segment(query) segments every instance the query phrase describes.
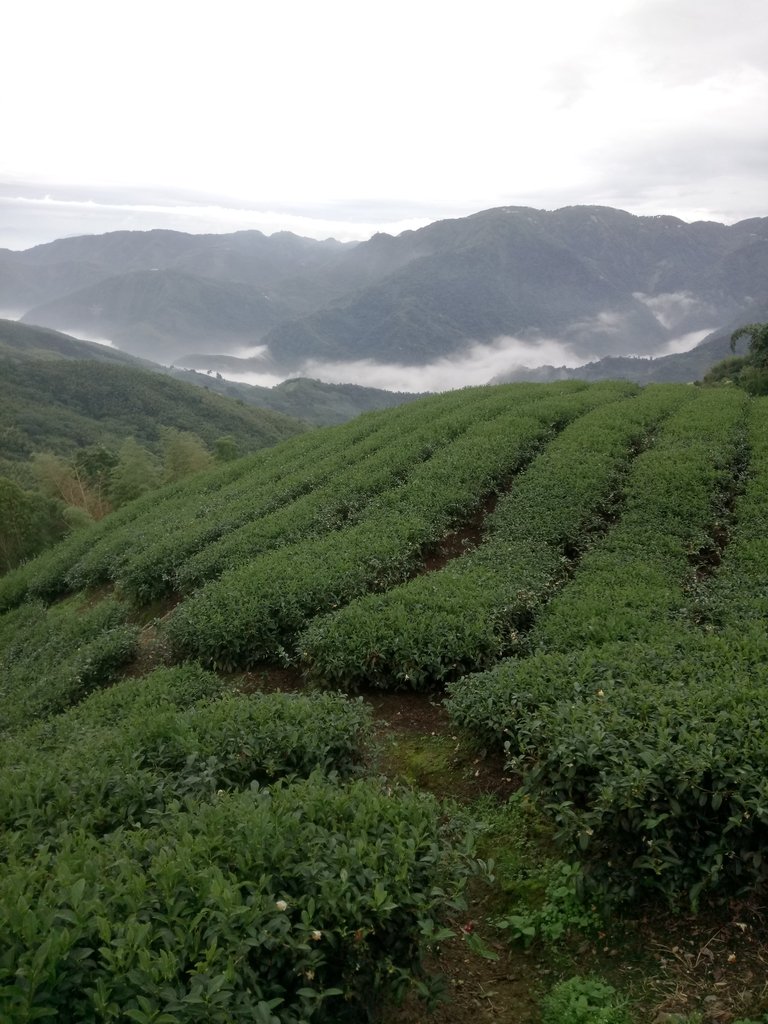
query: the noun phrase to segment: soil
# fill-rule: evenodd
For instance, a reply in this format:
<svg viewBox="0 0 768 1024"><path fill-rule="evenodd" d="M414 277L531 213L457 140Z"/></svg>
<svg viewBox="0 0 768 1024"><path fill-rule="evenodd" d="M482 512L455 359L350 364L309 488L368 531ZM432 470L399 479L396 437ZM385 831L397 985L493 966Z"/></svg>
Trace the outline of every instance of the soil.
<svg viewBox="0 0 768 1024"><path fill-rule="evenodd" d="M485 520L495 510L500 494L494 493L486 497L478 510L458 528L445 535L436 545L423 553L423 562L416 574L419 575L441 569L450 561L467 553L482 542Z"/></svg>

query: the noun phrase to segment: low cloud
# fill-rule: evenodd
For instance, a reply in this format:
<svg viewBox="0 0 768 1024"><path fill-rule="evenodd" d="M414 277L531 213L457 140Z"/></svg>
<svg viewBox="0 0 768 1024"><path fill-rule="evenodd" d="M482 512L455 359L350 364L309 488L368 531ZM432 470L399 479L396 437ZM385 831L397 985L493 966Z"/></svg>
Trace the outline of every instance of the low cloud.
<svg viewBox="0 0 768 1024"><path fill-rule="evenodd" d="M104 346L113 349L124 351L128 354L126 349L121 349L110 339L90 334L81 330L77 330L75 337L80 340Z"/></svg>
<svg viewBox="0 0 768 1024"><path fill-rule="evenodd" d="M573 368L600 358L597 354L584 354L563 341L551 338L529 341L511 336L501 336L488 344L473 342L461 353L443 357L422 365L377 362L373 359L338 361L307 360L290 373L277 374L268 372L223 370L223 377L232 381L271 388L287 378L308 377L330 383L350 383L392 391L423 392L438 392L487 383L493 378L506 375L518 369L546 366ZM682 334L645 355L656 357L690 351L712 330L707 328ZM265 346L258 346L259 351L246 348L232 355L248 353L252 356L264 354ZM599 320L603 327L613 327L608 314ZM629 356L641 354L626 350L612 354Z"/></svg>
<svg viewBox="0 0 768 1024"><path fill-rule="evenodd" d="M689 332L671 340L654 353L654 357L659 357L667 355L678 354L690 351L694 348L709 334L716 328L711 327L706 329Z"/></svg>
<svg viewBox="0 0 768 1024"><path fill-rule="evenodd" d="M267 352L268 346L263 344L254 346L240 346L231 350L226 354L232 357L244 359L251 359L263 356Z"/></svg>
<svg viewBox="0 0 768 1024"><path fill-rule="evenodd" d="M290 377L310 377L330 383L351 383L394 391L422 392L427 391L439 392L468 386L485 384L492 378L520 367L533 367L550 363L569 366L579 365L585 360L566 345L554 339L544 339L533 342L502 335L489 344L474 342L463 352L451 357L442 357L428 364L416 365L377 362L371 359L343 361L306 360ZM286 378L263 373L239 373L227 372L223 375L231 380L262 386L271 386Z"/></svg>
<svg viewBox="0 0 768 1024"><path fill-rule="evenodd" d="M671 293L661 293L653 296L638 292L633 293L633 297L644 304L653 314L659 323L666 329L672 329L682 321L694 314L710 311L701 300L689 292L682 291Z"/></svg>

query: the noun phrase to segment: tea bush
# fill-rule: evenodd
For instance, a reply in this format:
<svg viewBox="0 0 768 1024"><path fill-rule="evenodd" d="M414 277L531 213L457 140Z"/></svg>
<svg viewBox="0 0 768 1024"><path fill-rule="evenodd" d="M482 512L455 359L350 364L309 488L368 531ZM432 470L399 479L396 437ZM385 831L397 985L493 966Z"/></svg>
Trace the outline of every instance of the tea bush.
<svg viewBox="0 0 768 1024"><path fill-rule="evenodd" d="M74 598L48 609L38 602L25 604L0 617L0 672L2 676L2 701L0 705L0 734L61 711L80 700L91 691L112 681L136 654L138 629L125 623L125 610L118 602L108 599L89 607Z"/></svg>
<svg viewBox="0 0 768 1024"><path fill-rule="evenodd" d="M157 507L143 507L139 516L119 531L110 531L105 543L92 549L66 572L66 586L77 588L107 579L119 580L133 601L152 601L174 587L178 572L185 560L261 517L289 511L292 503L312 493L381 449L394 457L403 436L426 431L428 436L422 447L428 453L433 443L442 443L445 421L455 418L469 422L490 397L499 402L499 396L477 388L460 403L454 395L440 396L390 411L391 415L368 414L340 427L309 433L196 480L174 491L161 490ZM515 402L533 401L536 390L513 388ZM508 392L505 397L507 404L513 395Z"/></svg>
<svg viewBox="0 0 768 1024"><path fill-rule="evenodd" d="M734 466L740 459L744 448L748 399L739 392L701 392L666 421L653 447L638 457L625 484L625 503L620 522L583 558L572 581L553 601L532 632L531 642L548 650L563 650L623 639L649 640L673 637L681 627L691 604L689 590L695 579L693 565L697 552L712 546L711 531L721 523L732 488Z"/></svg>
<svg viewBox="0 0 768 1024"><path fill-rule="evenodd" d="M370 590L385 589L407 577L419 563L422 550L476 508L483 496L530 458L537 445L549 434L553 421L561 426L596 404L614 399L618 385L534 403L530 410L480 421L477 428L433 455L403 485L381 495L360 522L341 531L279 548L227 573L192 596L173 612L165 628L175 659L197 659L214 668L248 667L291 650L296 635L309 619Z"/></svg>
<svg viewBox="0 0 768 1024"><path fill-rule="evenodd" d="M453 686L448 708L455 722L470 730L479 744L506 748L509 767L523 772L526 787L549 806L563 844L585 860L585 870L615 895L627 896L649 886L673 898L685 892L695 904L705 888L761 883L766 874L762 855L768 823L765 787L768 715L764 699L768 646L764 626L765 561L759 557L766 479L764 412L755 404L749 409L752 456L746 489L735 503L736 530L711 587L703 578L693 587L689 555L701 548L708 524L728 522L723 496L733 492L731 467L738 467L743 441L745 402L736 394L724 400L710 393L689 404L667 423L654 448L642 455L627 482L627 509L618 525L583 560L574 579L542 614L531 635L541 648L531 657L507 661L488 673L468 677ZM725 623L728 594L739 593L741 629L733 621L720 633L699 629L699 607L716 609ZM728 583L747 572L754 582L742 589Z"/></svg>
<svg viewBox="0 0 768 1024"><path fill-rule="evenodd" d="M716 575L700 594L704 616L717 627L739 632L748 624L758 625L768 619L768 590L765 567L768 563L768 398L756 398L751 402L748 443L750 455L743 494L738 497L735 510L735 519L722 563Z"/></svg>
<svg viewBox="0 0 768 1024"><path fill-rule="evenodd" d="M65 839L55 854L43 845L34 858L10 856L0 879L0 1018L13 1024L54 1016L64 1024L116 1021L214 1022L261 1021L271 1024L359 1021L386 995L403 991L421 972L421 955L435 922L461 905L468 860L446 831L437 802L426 795L388 790L378 782L358 781L342 787L315 774L305 781L220 796L164 820L161 828L120 830L101 840L77 831Z"/></svg>
<svg viewBox="0 0 768 1024"><path fill-rule="evenodd" d="M252 560L264 550L339 529L366 516L369 504L388 491L405 484L413 473L419 473L421 465L475 426L479 411L477 403L468 403L463 417L453 411L432 417L424 425L414 424L404 434L399 431L379 431L376 436L377 446L358 459L348 447L340 451L334 465L323 474L323 486L317 486L287 507L267 517L249 520L246 524L186 560L175 572L178 589L187 591L222 573ZM491 419L509 412L508 397L495 396L496 402L482 402L482 419Z"/></svg>
<svg viewBox="0 0 768 1024"><path fill-rule="evenodd" d="M102 835L119 827L152 824L163 812L176 810L190 800L214 796L220 790L236 789L291 776L306 777L316 769L346 777L359 769L365 757L370 728L368 707L335 694L294 695L281 693L248 695L221 692L223 684L197 667L160 670L139 681L126 681L108 693L96 695L46 727L38 727L0 745L0 762L4 767L0 788L0 822L6 834L14 832L12 847L18 850L23 842L30 850L60 839L75 828Z"/></svg>
<svg viewBox="0 0 768 1024"><path fill-rule="evenodd" d="M369 595L324 618L316 619L298 640L309 678L351 690L363 684L387 687L420 689L490 664L519 647L521 634L568 572L565 552L584 545L614 507L623 477L637 447L654 425L682 401L695 397L693 393L665 387L648 389L638 397L622 400L626 392L614 391L614 401L587 413L565 428L516 480L510 493L502 497L487 523L482 547L448 564L441 571L418 577L381 595Z"/></svg>

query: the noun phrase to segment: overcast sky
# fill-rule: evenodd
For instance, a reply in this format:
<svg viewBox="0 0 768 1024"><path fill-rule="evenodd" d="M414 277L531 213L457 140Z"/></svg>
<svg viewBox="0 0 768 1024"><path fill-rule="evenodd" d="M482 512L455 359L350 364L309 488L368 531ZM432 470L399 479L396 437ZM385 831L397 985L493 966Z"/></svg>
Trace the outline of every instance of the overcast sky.
<svg viewBox="0 0 768 1024"><path fill-rule="evenodd" d="M392 232L498 205L529 205L549 209L577 203L598 203L646 213L728 221L768 214L768 17L765 0L407 0L93 0L4 0L2 19L0 193L0 246L20 248L66 235L130 228L167 227L190 231L289 230L316 237L364 238L379 229Z"/></svg>

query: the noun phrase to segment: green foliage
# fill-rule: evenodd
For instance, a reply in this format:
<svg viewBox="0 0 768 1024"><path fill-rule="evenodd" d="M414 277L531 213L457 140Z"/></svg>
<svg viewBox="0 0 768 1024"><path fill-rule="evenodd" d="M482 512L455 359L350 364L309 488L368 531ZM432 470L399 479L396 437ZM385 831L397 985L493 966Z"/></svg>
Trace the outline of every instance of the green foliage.
<svg viewBox="0 0 768 1024"><path fill-rule="evenodd" d="M0 861L0 930L0 1017L11 1024L52 1016L65 1022L134 1020L320 1022L360 1020L383 997L415 985L427 991L420 958L443 915L462 906L461 894L471 863L434 799L371 781L344 782L360 772L370 731L370 713L363 704L335 694L238 694L215 676L191 665L162 670L93 694L69 710L0 740ZM39 637L43 619L19 641L19 626L32 610L27 605L0 618L0 640L7 654ZM71 603L58 628L75 632L72 614L87 615Z"/></svg>
<svg viewBox="0 0 768 1024"><path fill-rule="evenodd" d="M211 454L196 435L171 428L164 428L162 432L162 453L164 481L170 484L192 474L210 468L214 461Z"/></svg>
<svg viewBox="0 0 768 1024"><path fill-rule="evenodd" d="M238 457L239 453L238 445L236 439L230 435L223 435L215 440L213 448L216 459L220 462L228 462Z"/></svg>
<svg viewBox="0 0 768 1024"><path fill-rule="evenodd" d="M133 437L129 437L122 443L117 456L117 460L110 473L108 494L113 507L117 508L137 498L159 486L161 478L157 459L145 448L141 447Z"/></svg>
<svg viewBox="0 0 768 1024"><path fill-rule="evenodd" d="M731 349L735 350L736 343L743 337L749 337L749 359L754 366L764 368L768 367L768 323L752 323L743 326L734 331L731 337Z"/></svg>
<svg viewBox="0 0 768 1024"><path fill-rule="evenodd" d="M201 589L174 611L165 627L175 659L195 658L215 668L247 667L290 651L300 629L312 618L369 591L383 590L408 577L420 562L420 553L474 510L482 498L529 460L536 447L550 432L552 420L566 422L591 406L614 397L609 389L599 387L583 393L533 404L529 416L510 415L486 419L489 404L507 396L492 392L480 406L477 425L421 462L401 486L392 488L367 507L365 516L348 528L268 552ZM478 445L478 438L488 439L489 426L498 430L494 444Z"/></svg>
<svg viewBox="0 0 768 1024"><path fill-rule="evenodd" d="M118 457L114 451L100 443L78 449L72 460L73 466L85 479L90 485L102 491L106 488L111 473L117 463Z"/></svg>
<svg viewBox="0 0 768 1024"><path fill-rule="evenodd" d="M510 938L523 943L526 947L536 940L548 943L555 943L572 933L596 933L601 922L594 907L585 901L580 883L581 875L579 866L560 861L550 861L537 873L537 877L529 882L529 888L532 884L541 891L539 905L517 907L515 912L504 916L495 925L509 934Z"/></svg>
<svg viewBox="0 0 768 1024"><path fill-rule="evenodd" d="M325 685L423 686L473 673L451 684L450 714L484 747L499 750L552 820L561 865L579 864L579 875L531 878L539 901L503 913L520 932L552 936L582 913L571 901L577 880L622 899L647 888L696 903L707 890L761 884L767 875L762 853L768 840L764 703L768 480L768 402L734 389L591 387L580 385L475 389L433 398L298 438L148 494L0 580L0 647L4 661L2 729L13 730L60 712L118 673L136 643L125 605L108 601L99 626L99 604L78 610L76 600L42 606L70 590L110 582L137 607L174 592L191 593L163 621L172 656L226 669L304 655L314 679ZM209 787L235 770L218 749L205 748L198 708L187 717L157 715L159 735ZM481 509L487 496L502 491L479 546L436 572L418 574L443 537ZM237 734L238 751L250 748L234 721L262 736L250 718L252 704L226 699L204 715L211 736ZM172 803L199 797L178 765L157 784ZM245 771L262 784L268 777L247 755ZM295 770L277 757L276 775Z"/></svg>
<svg viewBox="0 0 768 1024"><path fill-rule="evenodd" d="M542 1024L631 1024L624 1002L612 986L596 978L586 978L577 976L557 984L541 1002Z"/></svg>
<svg viewBox="0 0 768 1024"><path fill-rule="evenodd" d="M0 746L0 763L5 765L0 790L0 820L13 849L36 849L42 841L54 844L77 828L99 836L126 825L151 825L193 799L215 799L217 792L273 782L280 778L309 776L315 769L345 777L360 769L369 735L369 713L366 707L337 695L319 694L304 697L280 693L248 696L225 692L221 681L192 665L176 669L163 669L92 696L57 719L29 728Z"/></svg>
<svg viewBox="0 0 768 1024"><path fill-rule="evenodd" d="M72 460L68 460L47 452L34 453L31 462L31 472L42 493L63 502L66 506L80 510L88 519L99 520L111 510L101 483L97 476L90 480L87 470L80 467Z"/></svg>
<svg viewBox="0 0 768 1024"><path fill-rule="evenodd" d="M36 719L48 717L69 707L94 689L112 681L136 654L138 629L125 623L125 609L115 600L104 600L90 607L74 598L47 609L38 602L24 604L0 617L0 673L2 677L3 699L0 705L0 732L18 728Z"/></svg>
<svg viewBox="0 0 768 1024"><path fill-rule="evenodd" d="M279 479L260 478L254 487L252 476L239 480L207 503L181 534L175 531L152 529L140 554L131 553L116 575L123 592L135 600L152 600L174 586L186 592L223 573L251 563L261 552L343 528L366 516L369 502L403 483L440 449L449 445L472 420L472 407L462 416L450 409L441 415L405 415L409 427L403 436L403 422L371 429L372 424L356 424L325 438L325 444L311 447L311 458L302 457L297 466L278 462Z"/></svg>
<svg viewBox="0 0 768 1024"><path fill-rule="evenodd" d="M534 628L539 652L455 684L449 704L452 717L486 743L505 748L510 768L523 771L526 787L549 807L562 844L585 861L587 873L615 896L628 896L647 886L673 898L685 892L695 904L704 889L761 882L766 872L762 854L768 823L764 786L768 721L762 689L768 646L765 637L765 507L768 494L768 402L762 399L749 405L749 445L752 455L746 488L735 504L736 529L711 586L685 587L691 571L687 553L699 550L706 520L722 521L729 466L742 443L744 398L712 392L703 405L698 398L665 428L655 447L643 455L629 480L627 511L602 544L586 556L571 584L554 600ZM702 608L712 622L699 626Z"/></svg>
<svg viewBox="0 0 768 1024"><path fill-rule="evenodd" d="M749 347L746 355L739 357L731 357L716 364L705 376L704 383L710 385L715 384L734 383L752 395L768 395L768 323L754 323L745 325L734 331L731 337L731 350L735 351L736 344L743 338L749 338Z"/></svg>
<svg viewBox="0 0 768 1024"><path fill-rule="evenodd" d="M458 907L468 865L441 824L438 804L427 796L384 789L376 782L359 781L342 787L315 774L306 781L221 795L168 818L150 829L119 830L101 840L76 831L63 840L55 854L43 846L32 860L10 855L0 880L0 922L4 942L0 957L0 1016L11 1024L53 1014L65 1024L129 1019L177 1022L261 1020L289 1024L307 1021L359 1021L387 994L401 992L419 973L424 936L448 909Z"/></svg>
<svg viewBox="0 0 768 1024"><path fill-rule="evenodd" d="M682 400L694 397L675 388L651 388L638 398L627 398L627 385L590 393L597 407L572 421L523 472L486 522L486 541L475 551L448 563L443 570L414 579L384 595L366 596L324 619L316 620L299 640L302 657L310 677L344 689L367 685L420 689L458 677L460 673L487 665L520 648L526 628L538 610L567 576L569 555L585 544L615 510L616 494L634 453L654 424ZM484 443L487 449L495 438L492 434Z"/></svg>
<svg viewBox="0 0 768 1024"><path fill-rule="evenodd" d="M23 490L18 484L0 475L0 573L7 572L54 543L66 533L69 525L65 519L63 507L60 503L36 493Z"/></svg>
<svg viewBox="0 0 768 1024"><path fill-rule="evenodd" d="M582 560L572 582L549 607L532 632L532 644L551 650L563 650L632 638L642 642L676 634L689 602L688 591L697 554L712 548L712 533L723 520L733 489L733 476L744 451L748 399L740 392L697 392L694 401L689 401L662 425L652 447L637 458L625 485L625 505L619 523Z"/></svg>
<svg viewBox="0 0 768 1024"><path fill-rule="evenodd" d="M0 354L0 435L3 458L15 462L26 462L34 452L47 451L69 460L79 448L101 444L115 452L127 436L134 436L140 444L156 451L161 440L160 426L195 434L207 446L224 434L235 437L245 453L303 432L304 425L281 414L245 406L229 399L144 369L84 359L42 359L26 357L17 351L12 357Z"/></svg>

